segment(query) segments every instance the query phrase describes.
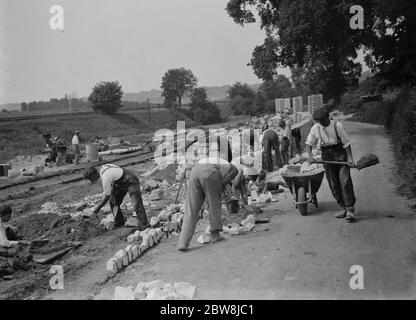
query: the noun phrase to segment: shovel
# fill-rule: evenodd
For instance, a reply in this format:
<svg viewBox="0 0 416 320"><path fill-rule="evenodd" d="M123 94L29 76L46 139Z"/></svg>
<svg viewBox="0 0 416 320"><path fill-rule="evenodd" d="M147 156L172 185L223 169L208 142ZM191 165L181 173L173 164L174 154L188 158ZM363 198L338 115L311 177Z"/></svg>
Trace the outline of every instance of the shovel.
<svg viewBox="0 0 416 320"><path fill-rule="evenodd" d="M357 162L354 167L355 168L359 170L375 165L379 163L379 160L377 156L373 154L369 154L361 157ZM316 163L324 164L343 165L349 166L349 162L326 161L322 160L317 160Z"/></svg>

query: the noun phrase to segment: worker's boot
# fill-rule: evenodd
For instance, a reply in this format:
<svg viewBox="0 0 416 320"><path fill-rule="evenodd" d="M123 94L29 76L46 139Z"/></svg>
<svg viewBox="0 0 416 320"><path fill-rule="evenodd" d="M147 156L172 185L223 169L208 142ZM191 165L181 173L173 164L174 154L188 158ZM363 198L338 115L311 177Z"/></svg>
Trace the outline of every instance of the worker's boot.
<svg viewBox="0 0 416 320"><path fill-rule="evenodd" d="M123 227L125 224L125 219L119 208L115 216L114 227L115 228Z"/></svg>
<svg viewBox="0 0 416 320"><path fill-rule="evenodd" d="M337 218L345 218L347 214L347 211L346 210L342 210L338 212L333 215Z"/></svg>
<svg viewBox="0 0 416 320"><path fill-rule="evenodd" d="M225 239L219 232L220 231L211 231L210 233L211 239L211 243L214 243L222 240L226 240Z"/></svg>
<svg viewBox="0 0 416 320"><path fill-rule="evenodd" d="M355 214L351 211L347 211L346 216L346 220L349 222L353 222L355 219Z"/></svg>

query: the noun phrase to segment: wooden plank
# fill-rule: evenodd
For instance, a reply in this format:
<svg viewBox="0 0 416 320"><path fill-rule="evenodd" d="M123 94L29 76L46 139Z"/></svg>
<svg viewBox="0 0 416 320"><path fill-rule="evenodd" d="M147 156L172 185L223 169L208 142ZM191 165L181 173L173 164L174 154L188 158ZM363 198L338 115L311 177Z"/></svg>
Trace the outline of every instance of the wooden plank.
<svg viewBox="0 0 416 320"><path fill-rule="evenodd" d="M34 261L41 264L46 264L51 263L64 255L72 249L71 247L70 247L48 255L42 255L36 256L34 257Z"/></svg>

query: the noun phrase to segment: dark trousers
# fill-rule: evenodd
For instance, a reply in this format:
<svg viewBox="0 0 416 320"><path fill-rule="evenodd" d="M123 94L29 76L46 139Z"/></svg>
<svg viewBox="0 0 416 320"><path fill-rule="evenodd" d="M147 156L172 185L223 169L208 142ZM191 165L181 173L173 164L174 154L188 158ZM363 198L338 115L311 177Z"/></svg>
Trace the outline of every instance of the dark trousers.
<svg viewBox="0 0 416 320"><path fill-rule="evenodd" d="M284 137L282 141L281 148L281 153L283 165L287 165L289 162L289 151L290 143L289 138L285 137Z"/></svg>
<svg viewBox="0 0 416 320"><path fill-rule="evenodd" d="M9 241L16 241L18 240L16 232L13 227L8 226L8 228L7 226L5 230L6 232L6 236Z"/></svg>
<svg viewBox="0 0 416 320"><path fill-rule="evenodd" d="M265 151L266 153L267 168L268 172L273 171L272 149L273 148L275 152L276 163L277 163L278 168L279 168L283 167L279 147L279 141L277 133L273 131L266 131L263 138Z"/></svg>
<svg viewBox="0 0 416 320"><path fill-rule="evenodd" d="M347 166L335 165L323 164L326 171L326 177L328 181L331 191L339 206L344 209L350 211L354 212L354 206L356 202L353 185L350 173L350 168ZM338 145L334 147L322 148L322 159L326 161L330 161L347 162L347 155L345 150L342 145Z"/></svg>
<svg viewBox="0 0 416 320"><path fill-rule="evenodd" d="M139 224L139 228L142 229L146 228L148 225L148 221L145 209L143 203L140 188L140 183L138 177L126 170L123 170L123 174L121 178L115 182L113 186L113 190L110 199L110 206L112 210L115 206L119 206L115 218L115 226L120 226L124 225L125 221L123 214L120 207L126 194L129 193L134 211L135 211Z"/></svg>
<svg viewBox="0 0 416 320"><path fill-rule="evenodd" d="M295 138L295 137L293 138L292 149L291 147L292 152L292 156L294 156L297 154L295 153L302 154L301 139Z"/></svg>

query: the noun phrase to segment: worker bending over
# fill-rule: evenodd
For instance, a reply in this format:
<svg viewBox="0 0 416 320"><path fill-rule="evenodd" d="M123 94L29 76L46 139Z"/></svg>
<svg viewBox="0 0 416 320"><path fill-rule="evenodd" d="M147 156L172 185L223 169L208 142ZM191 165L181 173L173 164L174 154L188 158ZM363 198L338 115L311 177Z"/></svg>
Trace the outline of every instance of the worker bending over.
<svg viewBox="0 0 416 320"><path fill-rule="evenodd" d="M273 171L272 148L274 149L276 162L278 168L282 168L283 167L280 150L279 146L280 144L278 135L276 131L270 127L270 122L263 134L263 138L264 150L266 154L267 169L269 172Z"/></svg>
<svg viewBox="0 0 416 320"><path fill-rule="evenodd" d="M219 233L223 228L221 215L222 209L221 197L228 184L234 179L238 172L237 168L226 161L219 158L212 158L220 161L213 161L210 163L197 163L192 169L189 177L187 193L184 205L184 218L182 228L179 239L178 250L185 251L189 247L199 216L198 214L205 199L207 199L209 210L209 220L210 226L211 242L216 242L223 239Z"/></svg>
<svg viewBox="0 0 416 320"><path fill-rule="evenodd" d="M98 170L92 166L87 167L84 173L84 177L90 181L94 182L101 178L101 180L105 196L104 198L94 211L96 215L106 203L110 200L110 206L113 211L116 206L117 210L115 217L115 227L119 227L124 226L125 220L120 207L126 194L129 193L133 208L136 214L140 231L146 229L149 225L145 209L143 203L140 188L140 183L138 177L129 171L112 164L105 164Z"/></svg>
<svg viewBox="0 0 416 320"><path fill-rule="evenodd" d="M334 217L341 218L346 218L347 221L352 222L355 218L355 210L354 206L356 201L350 171L350 167L354 167L354 163L350 143L342 124L336 121L329 119L329 113L325 107L316 109L313 113L313 120L317 122L311 129L306 141L307 150L309 157L309 163L315 162L312 153L312 147L318 146L322 152L322 160L327 161L346 162L350 165L323 164L326 171L326 177L333 195L342 210L336 213Z"/></svg>

